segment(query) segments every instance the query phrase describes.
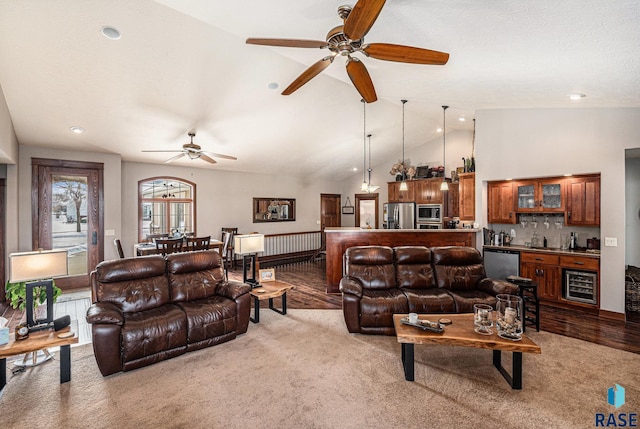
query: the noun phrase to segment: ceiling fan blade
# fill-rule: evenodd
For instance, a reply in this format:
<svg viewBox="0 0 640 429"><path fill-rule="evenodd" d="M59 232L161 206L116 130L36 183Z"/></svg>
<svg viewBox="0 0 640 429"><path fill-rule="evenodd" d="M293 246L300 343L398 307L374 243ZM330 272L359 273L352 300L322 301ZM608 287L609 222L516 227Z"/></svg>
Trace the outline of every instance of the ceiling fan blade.
<svg viewBox="0 0 640 429"><path fill-rule="evenodd" d="M333 62L334 58L333 56L328 56L318 61L311 66L307 69L286 88L282 93L282 95L290 95L305 84L310 80L321 72L326 68Z"/></svg>
<svg viewBox="0 0 640 429"><path fill-rule="evenodd" d="M309 48L325 48L329 45L325 41L321 41L300 39L289 39L267 38L248 38L246 41L247 44L262 45L273 46L286 47Z"/></svg>
<svg viewBox="0 0 640 429"><path fill-rule="evenodd" d="M202 154L206 154L210 156L211 157L225 159L233 160L237 160L237 158L232 156L214 153L207 151L201 151Z"/></svg>
<svg viewBox="0 0 640 429"><path fill-rule="evenodd" d="M143 150L140 152L157 153L171 153L171 152L175 153L182 152L182 150Z"/></svg>
<svg viewBox="0 0 640 429"><path fill-rule="evenodd" d="M449 54L447 53L420 48L401 45L382 43L372 43L363 47L363 50L367 56L382 60L409 63L420 64L445 65L449 58Z"/></svg>
<svg viewBox="0 0 640 429"><path fill-rule="evenodd" d="M370 76L364 64L357 58L349 57L346 66L347 72L352 82L362 97L367 103L371 103L377 101L377 96Z"/></svg>
<svg viewBox="0 0 640 429"><path fill-rule="evenodd" d="M381 11L384 5L386 0L359 0L353 8L344 24L344 33L350 40L360 40L368 33Z"/></svg>
<svg viewBox="0 0 640 429"><path fill-rule="evenodd" d="M218 162L201 152L199 158L207 162L212 164L216 164Z"/></svg>
<svg viewBox="0 0 640 429"><path fill-rule="evenodd" d="M180 158L184 157L185 155L185 153L181 153L163 162L165 163L169 163Z"/></svg>

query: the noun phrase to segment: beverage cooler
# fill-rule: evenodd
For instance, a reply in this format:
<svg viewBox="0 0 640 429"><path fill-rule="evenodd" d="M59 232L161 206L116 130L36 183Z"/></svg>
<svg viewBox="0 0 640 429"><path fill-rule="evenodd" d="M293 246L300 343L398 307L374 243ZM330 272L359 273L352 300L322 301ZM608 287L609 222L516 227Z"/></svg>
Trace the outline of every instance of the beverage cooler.
<svg viewBox="0 0 640 429"><path fill-rule="evenodd" d="M563 282L564 296L567 300L591 304L597 304L597 272L591 272L579 271L568 269L563 269Z"/></svg>

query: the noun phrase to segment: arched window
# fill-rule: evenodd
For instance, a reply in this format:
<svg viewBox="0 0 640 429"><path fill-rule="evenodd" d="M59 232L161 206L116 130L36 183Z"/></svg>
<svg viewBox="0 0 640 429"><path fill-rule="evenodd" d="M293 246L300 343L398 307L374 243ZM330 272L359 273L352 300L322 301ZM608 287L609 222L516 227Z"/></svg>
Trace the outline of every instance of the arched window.
<svg viewBox="0 0 640 429"><path fill-rule="evenodd" d="M195 184L182 179L171 177L156 177L139 181L139 242L148 241L151 236L162 234L174 235L176 231L180 234L195 234L195 210L196 206L195 189Z"/></svg>

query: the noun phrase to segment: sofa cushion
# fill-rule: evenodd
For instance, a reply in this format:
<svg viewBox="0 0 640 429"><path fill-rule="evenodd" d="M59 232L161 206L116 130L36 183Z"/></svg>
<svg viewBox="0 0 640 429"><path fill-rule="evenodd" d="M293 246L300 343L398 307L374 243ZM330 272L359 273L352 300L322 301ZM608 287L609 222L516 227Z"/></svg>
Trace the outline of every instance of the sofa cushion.
<svg viewBox="0 0 640 429"><path fill-rule="evenodd" d="M224 281L224 273L222 260L220 254L213 250L200 251L177 253L167 255L167 270L171 295L171 300L174 302L192 301L214 296L217 288L220 283Z"/></svg>
<svg viewBox="0 0 640 429"><path fill-rule="evenodd" d="M393 256L393 251L390 247L382 246L361 246L348 248L345 253L346 275L357 279L362 283L363 289L376 290L392 289L396 287L395 270Z"/></svg>
<svg viewBox="0 0 640 429"><path fill-rule="evenodd" d="M91 276L92 295L94 302L110 302L114 304L124 313L133 313L159 307L170 302L169 288L167 278L165 274L165 261L163 257L158 255L144 257L121 259L101 262L96 267L95 271Z"/></svg>
<svg viewBox="0 0 640 429"><path fill-rule="evenodd" d="M480 281L486 277L483 262L482 256L478 250L472 247L450 246L445 247L437 247L431 248L437 287L453 291L472 291L477 289Z"/></svg>
<svg viewBox="0 0 640 429"><path fill-rule="evenodd" d="M237 305L235 301L219 296L214 296L209 298L193 301L181 302L176 304L185 311L187 322L187 342L190 344L230 333L235 332L237 328Z"/></svg>
<svg viewBox="0 0 640 429"><path fill-rule="evenodd" d="M360 308L360 323L361 327L386 327L393 326L393 314L404 313L408 313L408 305L406 296L398 289L391 289L389 290L369 290L364 293L361 299Z"/></svg>
<svg viewBox="0 0 640 429"><path fill-rule="evenodd" d="M125 322L122 328L121 338L122 356L123 362L128 362L161 353L168 350L184 347L186 352L187 336L187 320L182 309L171 303L160 307L128 314L125 314Z"/></svg>
<svg viewBox="0 0 640 429"><path fill-rule="evenodd" d="M424 313L452 313L456 312L456 307L453 296L444 290L436 288L432 289L411 289L405 288L403 291L407 298L408 302L409 312Z"/></svg>
<svg viewBox="0 0 640 429"><path fill-rule="evenodd" d="M436 287L433 271L431 264L431 252L428 247L418 246L401 246L393 249L396 268L396 276L397 286L401 288L418 289L428 289Z"/></svg>
<svg viewBox="0 0 640 429"><path fill-rule="evenodd" d="M497 300L496 297L479 290L471 290L465 291L459 290L454 292L450 292L456 304L456 313L471 313L474 311L473 304L487 304L495 308Z"/></svg>

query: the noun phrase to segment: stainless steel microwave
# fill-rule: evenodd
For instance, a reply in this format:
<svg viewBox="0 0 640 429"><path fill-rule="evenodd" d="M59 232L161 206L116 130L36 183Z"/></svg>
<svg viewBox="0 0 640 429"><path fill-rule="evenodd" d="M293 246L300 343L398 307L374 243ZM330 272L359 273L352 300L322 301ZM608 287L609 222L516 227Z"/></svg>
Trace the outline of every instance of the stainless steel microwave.
<svg viewBox="0 0 640 429"><path fill-rule="evenodd" d="M442 224L440 223L417 223L416 225L416 229L442 229Z"/></svg>
<svg viewBox="0 0 640 429"><path fill-rule="evenodd" d="M417 223L442 223L442 204L418 204L416 208L416 219Z"/></svg>

